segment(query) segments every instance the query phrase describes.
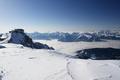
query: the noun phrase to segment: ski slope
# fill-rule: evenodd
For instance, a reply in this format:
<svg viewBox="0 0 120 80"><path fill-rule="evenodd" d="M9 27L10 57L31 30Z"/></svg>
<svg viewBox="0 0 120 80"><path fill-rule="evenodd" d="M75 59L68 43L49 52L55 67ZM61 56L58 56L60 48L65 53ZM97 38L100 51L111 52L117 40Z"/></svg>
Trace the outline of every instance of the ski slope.
<svg viewBox="0 0 120 80"><path fill-rule="evenodd" d="M70 78L68 74L67 73L66 65L67 63L67 58L63 56L59 56L59 55L54 53L54 51L34 49L27 48L23 48L22 45L9 44L5 44L3 45L8 47L7 48L1 49L0 50L0 70L4 73L0 73L1 76L4 76L0 79L3 80L70 80Z"/></svg>
<svg viewBox="0 0 120 80"><path fill-rule="evenodd" d="M68 69L70 70L67 70L71 72L69 72L72 76L73 80L120 80L120 74L119 76L120 72L120 61L118 60L82 60L78 59L80 60L71 60L69 64L68 65Z"/></svg>
<svg viewBox="0 0 120 80"><path fill-rule="evenodd" d="M120 61L118 60L91 60L75 59L68 56L65 56L69 54L74 55L74 51L75 51L78 49L93 47L106 47L108 46L119 47L120 43L116 41L115 43L115 41L107 43L86 43L80 42L79 44L77 43L63 43L55 41L41 41L48 44L56 48L56 50L35 49L28 48L21 45L9 43L5 44L1 44L1 45L7 47L5 48L1 48L0 51L0 80L120 80L120 75L119 77L120 71ZM95 44L96 45L91 45L91 44Z"/></svg>

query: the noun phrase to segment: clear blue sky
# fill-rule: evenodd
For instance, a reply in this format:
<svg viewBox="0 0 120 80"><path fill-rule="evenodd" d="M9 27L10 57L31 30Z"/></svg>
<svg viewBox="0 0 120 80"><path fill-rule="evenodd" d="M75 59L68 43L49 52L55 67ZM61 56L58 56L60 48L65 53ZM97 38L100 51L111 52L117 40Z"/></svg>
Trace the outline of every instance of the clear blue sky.
<svg viewBox="0 0 120 80"><path fill-rule="evenodd" d="M0 0L0 30L1 32L5 32L9 30L10 29L19 28L23 28L27 31L33 32L35 31L44 32L67 31L89 31L103 29L116 29L120 28L120 0Z"/></svg>

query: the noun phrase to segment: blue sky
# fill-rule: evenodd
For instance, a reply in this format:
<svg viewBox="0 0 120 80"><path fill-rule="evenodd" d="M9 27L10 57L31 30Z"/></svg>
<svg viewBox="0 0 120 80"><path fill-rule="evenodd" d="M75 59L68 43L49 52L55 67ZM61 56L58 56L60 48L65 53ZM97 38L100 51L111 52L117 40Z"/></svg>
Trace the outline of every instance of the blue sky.
<svg viewBox="0 0 120 80"><path fill-rule="evenodd" d="M118 0L0 0L0 31L3 32L9 31L9 29L20 28L24 28L28 33L29 31L32 32L36 31L43 32L51 32L60 31L64 32L65 31L69 32L76 31L90 31L108 29L119 29L120 27L120 1Z"/></svg>

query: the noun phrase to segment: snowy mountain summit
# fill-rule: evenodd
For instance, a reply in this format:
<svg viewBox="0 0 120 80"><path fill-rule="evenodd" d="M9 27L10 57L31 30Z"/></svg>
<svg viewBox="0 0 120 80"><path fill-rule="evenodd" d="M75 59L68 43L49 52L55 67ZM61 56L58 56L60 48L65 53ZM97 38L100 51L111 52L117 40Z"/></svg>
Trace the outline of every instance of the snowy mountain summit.
<svg viewBox="0 0 120 80"><path fill-rule="evenodd" d="M38 49L52 49L53 51L54 48L48 46L48 45L37 42L33 42L33 41L27 34L26 36L26 32L25 34L23 29L14 29L16 30L8 31L10 32L3 35L7 37L2 38L3 36L2 34L0 40L2 41L0 42L11 43L20 44L26 47L28 47Z"/></svg>

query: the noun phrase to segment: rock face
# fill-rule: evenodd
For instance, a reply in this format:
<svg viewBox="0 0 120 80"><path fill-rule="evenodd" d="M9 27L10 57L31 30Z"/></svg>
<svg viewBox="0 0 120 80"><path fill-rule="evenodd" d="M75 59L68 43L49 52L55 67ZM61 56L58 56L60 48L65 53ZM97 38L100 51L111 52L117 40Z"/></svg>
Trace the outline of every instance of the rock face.
<svg viewBox="0 0 120 80"><path fill-rule="evenodd" d="M116 59L120 59L120 49L110 48L92 48L90 49L85 49L77 51L77 55L76 56L81 59L88 59L101 60L107 60Z"/></svg>
<svg viewBox="0 0 120 80"><path fill-rule="evenodd" d="M0 49L3 48L7 48L4 46L0 45Z"/></svg>
<svg viewBox="0 0 120 80"><path fill-rule="evenodd" d="M30 38L25 34L23 29L15 29L15 30L8 32L11 33L11 37L9 41L9 43L21 44L25 46L31 46L29 45L33 44L33 42L31 38Z"/></svg>
<svg viewBox="0 0 120 80"><path fill-rule="evenodd" d="M30 37L26 35L26 32L25 34L23 29L16 29L8 32L11 34L11 38L10 39L8 42L9 43L22 44L24 46L33 48L38 49L52 49L53 51L54 48L48 46L48 45L37 42L33 42L33 41Z"/></svg>

